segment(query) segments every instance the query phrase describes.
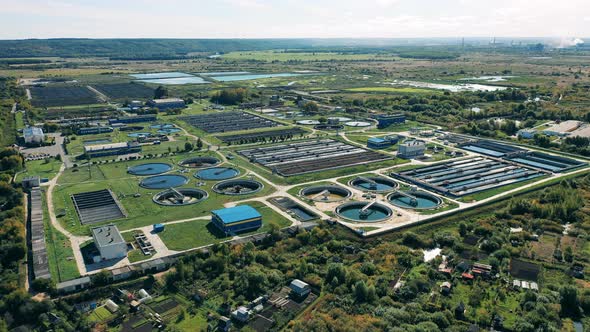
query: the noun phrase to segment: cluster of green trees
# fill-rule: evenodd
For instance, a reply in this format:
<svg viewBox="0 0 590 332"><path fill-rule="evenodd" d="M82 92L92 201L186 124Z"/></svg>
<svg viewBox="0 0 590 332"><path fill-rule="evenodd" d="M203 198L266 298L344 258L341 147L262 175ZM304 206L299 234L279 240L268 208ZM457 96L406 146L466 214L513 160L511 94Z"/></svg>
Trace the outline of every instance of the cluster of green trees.
<svg viewBox="0 0 590 332"><path fill-rule="evenodd" d="M247 99L248 95L248 91L243 88L233 88L231 89L224 89L220 91L214 92L210 98L211 102L219 104L228 105L235 105L239 104L243 102Z"/></svg>

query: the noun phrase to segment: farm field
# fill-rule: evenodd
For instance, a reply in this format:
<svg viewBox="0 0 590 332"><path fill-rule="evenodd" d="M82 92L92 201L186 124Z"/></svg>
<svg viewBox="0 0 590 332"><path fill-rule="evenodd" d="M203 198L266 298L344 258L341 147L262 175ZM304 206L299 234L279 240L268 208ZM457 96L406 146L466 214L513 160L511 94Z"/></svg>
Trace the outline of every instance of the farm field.
<svg viewBox="0 0 590 332"><path fill-rule="evenodd" d="M112 99L121 100L134 98L137 99L150 99L154 97L154 90L144 85L136 83L122 83L118 84L95 84L91 86Z"/></svg>
<svg viewBox="0 0 590 332"><path fill-rule="evenodd" d="M77 105L89 105L98 103L98 98L96 94L86 87L82 86L63 86L61 87L50 86L36 87L30 88L33 106L40 107L70 106Z"/></svg>

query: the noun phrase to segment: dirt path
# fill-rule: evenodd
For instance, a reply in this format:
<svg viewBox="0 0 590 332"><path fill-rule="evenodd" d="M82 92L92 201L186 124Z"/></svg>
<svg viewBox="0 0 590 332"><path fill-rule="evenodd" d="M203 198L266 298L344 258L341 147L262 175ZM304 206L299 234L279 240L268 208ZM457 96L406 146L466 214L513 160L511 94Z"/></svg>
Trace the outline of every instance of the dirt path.
<svg viewBox="0 0 590 332"><path fill-rule="evenodd" d="M56 216L53 201L53 192L59 178L65 170L65 164L62 163L59 171L56 176L47 183L46 196L49 216L52 226L67 237L70 241L70 243L79 272L82 276L86 274L86 268L82 254L80 250L80 245L93 238L86 236L78 236L74 235L65 229L59 222Z"/></svg>

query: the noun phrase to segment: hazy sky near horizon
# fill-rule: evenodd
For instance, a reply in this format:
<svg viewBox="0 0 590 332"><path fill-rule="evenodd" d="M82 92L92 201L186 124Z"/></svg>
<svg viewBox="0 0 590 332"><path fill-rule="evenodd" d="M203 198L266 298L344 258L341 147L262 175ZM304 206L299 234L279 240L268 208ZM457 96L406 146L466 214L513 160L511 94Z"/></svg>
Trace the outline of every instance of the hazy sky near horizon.
<svg viewBox="0 0 590 332"><path fill-rule="evenodd" d="M0 0L0 39L80 37L99 38L301 38L309 37L346 38L471 37L504 36L509 37L590 37L590 0L584 0L328 0L117 0Z"/></svg>

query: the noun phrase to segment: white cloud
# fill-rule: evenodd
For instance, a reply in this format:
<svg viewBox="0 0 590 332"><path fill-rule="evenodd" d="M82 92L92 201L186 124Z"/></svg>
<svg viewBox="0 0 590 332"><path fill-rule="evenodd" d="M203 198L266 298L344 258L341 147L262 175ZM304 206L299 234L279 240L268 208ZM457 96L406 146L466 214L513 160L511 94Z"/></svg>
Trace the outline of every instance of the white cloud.
<svg viewBox="0 0 590 332"><path fill-rule="evenodd" d="M429 0L402 1L398 0L260 0L167 0L163 7L160 0L48 0L20 0L16 1L0 0L3 4L0 14L0 38L91 37L175 37L183 38L282 37L397 37L542 36L590 36L590 0L561 0L558 4L553 0Z"/></svg>

